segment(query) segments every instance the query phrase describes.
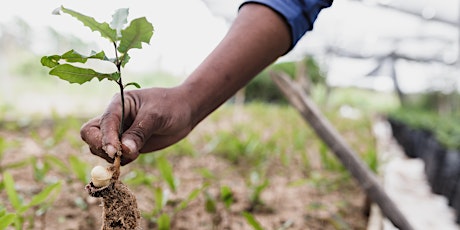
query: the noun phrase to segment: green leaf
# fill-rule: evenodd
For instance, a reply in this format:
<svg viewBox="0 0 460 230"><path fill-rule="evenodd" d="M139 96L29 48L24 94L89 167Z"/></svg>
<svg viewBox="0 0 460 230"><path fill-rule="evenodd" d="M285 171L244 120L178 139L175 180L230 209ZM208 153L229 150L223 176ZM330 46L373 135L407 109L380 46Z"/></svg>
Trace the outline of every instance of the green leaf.
<svg viewBox="0 0 460 230"><path fill-rule="evenodd" d="M160 213L162 209L166 206L168 199L168 194L159 187L154 189L155 208L155 213Z"/></svg>
<svg viewBox="0 0 460 230"><path fill-rule="evenodd" d="M45 155L45 161L50 163L51 164L52 164L58 168L59 168L60 171L64 173L69 173L70 171L67 165L61 160L55 156L53 155Z"/></svg>
<svg viewBox="0 0 460 230"><path fill-rule="evenodd" d="M206 190L205 193L205 208L206 212L213 214L217 212L217 202Z"/></svg>
<svg viewBox="0 0 460 230"><path fill-rule="evenodd" d="M92 17L87 16L73 10L65 8L62 5L61 8L62 12L66 13L74 17L80 21L86 26L90 28L93 32L94 31L100 32L101 36L108 39L112 42L118 41L116 33L116 30L111 28L109 24L105 22L103 23L98 22Z"/></svg>
<svg viewBox="0 0 460 230"><path fill-rule="evenodd" d="M29 164L31 163L31 158L26 158L26 159L15 162L12 162L8 164L4 164L2 167L3 170L9 169L20 168L24 167Z"/></svg>
<svg viewBox="0 0 460 230"><path fill-rule="evenodd" d="M172 167L168 161L164 156L160 156L157 160L157 167L161 173L163 177L171 189L171 190L175 192L176 190L176 178L174 177Z"/></svg>
<svg viewBox="0 0 460 230"><path fill-rule="evenodd" d="M124 54L120 57L121 62L121 66L123 67L129 62L130 58L130 56L126 53Z"/></svg>
<svg viewBox="0 0 460 230"><path fill-rule="evenodd" d="M116 30L117 37L121 37L121 31L126 23L127 23L127 18L129 13L129 9L127 8L121 8L123 9L118 9L112 16L112 20L110 24L110 26L111 28Z"/></svg>
<svg viewBox="0 0 460 230"><path fill-rule="evenodd" d="M98 59L103 60L110 61L108 57L106 56L104 51L99 51L101 52L95 53L97 52L93 50L88 58Z"/></svg>
<svg viewBox="0 0 460 230"><path fill-rule="evenodd" d="M31 161L33 169L33 175L35 180L39 181L43 181L44 178L51 168L49 164L47 162L43 162L35 157L36 156L32 156Z"/></svg>
<svg viewBox="0 0 460 230"><path fill-rule="evenodd" d="M73 49L65 53L61 56L61 59L65 59L68 62L72 62L87 63L85 62L89 59L78 53L74 50Z"/></svg>
<svg viewBox="0 0 460 230"><path fill-rule="evenodd" d="M124 87L125 88L128 86L132 85L136 87L137 88L141 88L141 87L138 83L134 82L132 82L125 84Z"/></svg>
<svg viewBox="0 0 460 230"><path fill-rule="evenodd" d="M174 210L176 213L182 210L187 207L190 202L196 199L201 192L203 190L200 188L196 188L188 195L187 199L183 200L180 204L176 206L175 210Z"/></svg>
<svg viewBox="0 0 460 230"><path fill-rule="evenodd" d="M12 213L8 213L3 216L0 217L0 230L4 230L14 222L16 217L16 214Z"/></svg>
<svg viewBox="0 0 460 230"><path fill-rule="evenodd" d="M157 219L158 230L169 230L171 229L170 224L170 218L168 214L164 213Z"/></svg>
<svg viewBox="0 0 460 230"><path fill-rule="evenodd" d="M43 56L41 59L41 64L46 67L53 68L58 65L59 65L58 61L61 59L61 56L57 55L54 55L50 56Z"/></svg>
<svg viewBox="0 0 460 230"><path fill-rule="evenodd" d="M253 215L247 212L243 212L242 214L245 218L248 223L252 226L254 230L263 230L263 228L259 222L255 219Z"/></svg>
<svg viewBox="0 0 460 230"><path fill-rule="evenodd" d="M47 199L49 198L50 194L54 191L56 192L53 194L59 194L59 190L60 191L62 186L60 182L58 182L48 186L39 193L36 195L32 197L32 199L28 205L29 207L38 205L42 203Z"/></svg>
<svg viewBox="0 0 460 230"><path fill-rule="evenodd" d="M94 77L100 80L106 79L114 81L118 80L120 76L118 72L108 74L106 73L100 73L95 71L91 69L78 67L68 64L63 64L55 67L49 72L50 75L54 75L58 77L71 83L75 83L82 84L91 81Z"/></svg>
<svg viewBox="0 0 460 230"><path fill-rule="evenodd" d="M3 177L3 183L7 193L8 198L11 204L15 210L19 210L21 208L22 204L21 200L18 195L15 188L15 183L13 178L11 174L7 172L4 172Z"/></svg>
<svg viewBox="0 0 460 230"><path fill-rule="evenodd" d="M224 202L226 208L229 209L231 205L232 203L233 205L233 193L230 187L226 186L222 186L221 188L220 195L221 200Z"/></svg>
<svg viewBox="0 0 460 230"><path fill-rule="evenodd" d="M79 53L72 49L66 52L62 55L43 56L41 59L41 64L46 67L53 68L59 65L59 61L62 59L68 62L74 63L77 62L82 63L86 63L88 59L97 59L106 61L110 61L106 56L103 50L97 53L94 51L91 52L90 56L86 56Z"/></svg>
<svg viewBox="0 0 460 230"><path fill-rule="evenodd" d="M87 173L89 167L87 163L83 161L82 161L77 157L73 155L69 157L69 160L72 170L76 175L77 179L81 181L84 184L88 182L89 182L90 179L88 174Z"/></svg>
<svg viewBox="0 0 460 230"><path fill-rule="evenodd" d="M123 53L127 53L130 49L135 48L142 48L142 42L149 44L151 37L153 34L153 27L151 23L147 21L148 20L144 17L132 20L128 27L121 31L122 35L120 43L118 49L119 52Z"/></svg>

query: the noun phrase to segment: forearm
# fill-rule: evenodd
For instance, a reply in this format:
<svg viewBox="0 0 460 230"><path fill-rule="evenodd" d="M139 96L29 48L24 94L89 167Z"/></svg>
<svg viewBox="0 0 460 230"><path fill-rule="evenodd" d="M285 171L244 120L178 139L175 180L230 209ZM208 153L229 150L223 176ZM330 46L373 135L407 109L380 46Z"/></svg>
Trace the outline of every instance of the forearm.
<svg viewBox="0 0 460 230"><path fill-rule="evenodd" d="M252 4L247 4L242 7L237 18L226 36L216 48L180 87L184 90L186 95L189 95L190 102L195 125L213 111L217 108L251 80L256 75L288 50L291 44L291 40L289 28L284 19L270 9L262 5Z"/></svg>

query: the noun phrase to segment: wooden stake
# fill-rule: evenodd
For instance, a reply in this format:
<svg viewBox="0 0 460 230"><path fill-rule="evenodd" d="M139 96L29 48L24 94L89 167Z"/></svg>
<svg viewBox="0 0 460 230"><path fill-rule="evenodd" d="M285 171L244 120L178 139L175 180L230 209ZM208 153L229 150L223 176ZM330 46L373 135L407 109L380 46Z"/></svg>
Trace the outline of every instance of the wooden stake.
<svg viewBox="0 0 460 230"><path fill-rule="evenodd" d="M383 215L387 217L395 226L401 230L413 230L413 228L380 185L376 177L368 167L358 158L356 153L349 146L338 132L329 122L320 111L315 104L299 87L294 84L286 74L282 73L271 73L271 77L288 99L293 106L299 111L305 120L309 123L316 133L329 147L339 159L345 167L358 182L361 187L371 200L377 204L382 211Z"/></svg>

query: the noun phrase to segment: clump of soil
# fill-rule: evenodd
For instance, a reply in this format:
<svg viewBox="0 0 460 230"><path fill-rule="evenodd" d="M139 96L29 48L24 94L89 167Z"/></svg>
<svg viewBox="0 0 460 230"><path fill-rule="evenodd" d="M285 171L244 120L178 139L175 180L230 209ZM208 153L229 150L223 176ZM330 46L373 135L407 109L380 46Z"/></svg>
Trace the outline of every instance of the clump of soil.
<svg viewBox="0 0 460 230"><path fill-rule="evenodd" d="M98 188L91 182L85 186L85 188L90 196L95 197L102 198L103 207L102 218L103 218L101 230L119 230L138 229L140 220L140 212L137 205L136 198L132 192L120 181L118 179L120 172L120 157L118 156L115 160L114 165L107 168L107 170L112 171L113 174L109 184L105 186Z"/></svg>

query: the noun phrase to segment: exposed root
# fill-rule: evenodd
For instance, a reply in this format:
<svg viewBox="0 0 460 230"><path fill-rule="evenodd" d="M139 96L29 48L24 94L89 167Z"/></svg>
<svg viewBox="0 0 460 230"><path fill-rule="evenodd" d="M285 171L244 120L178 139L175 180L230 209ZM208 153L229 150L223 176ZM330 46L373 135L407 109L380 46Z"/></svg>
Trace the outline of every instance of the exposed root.
<svg viewBox="0 0 460 230"><path fill-rule="evenodd" d="M99 188L95 187L93 183L91 182L84 187L88 192L90 196L102 198L103 206L103 211L102 215L103 219L102 230L131 230L139 228L140 216L140 212L137 206L136 198L130 190L123 183L118 180L120 173L120 156L117 156L113 165L107 169L114 172L109 184L106 186Z"/></svg>

